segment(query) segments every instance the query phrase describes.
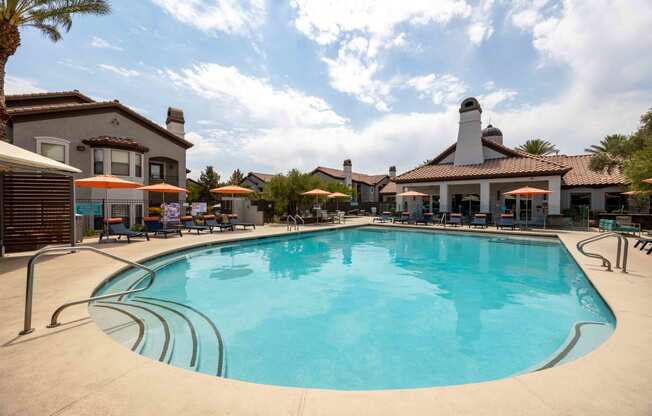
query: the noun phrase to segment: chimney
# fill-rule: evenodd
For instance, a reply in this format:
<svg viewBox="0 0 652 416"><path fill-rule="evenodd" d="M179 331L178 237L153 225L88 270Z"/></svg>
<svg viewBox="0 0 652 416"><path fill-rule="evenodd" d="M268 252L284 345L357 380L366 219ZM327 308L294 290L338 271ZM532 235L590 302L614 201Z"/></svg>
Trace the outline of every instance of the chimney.
<svg viewBox="0 0 652 416"><path fill-rule="evenodd" d="M346 159L343 163L343 167L344 175L345 177L344 182L347 187L352 188L352 163L350 159Z"/></svg>
<svg viewBox="0 0 652 416"><path fill-rule="evenodd" d="M481 116L482 110L476 98L470 97L463 100L459 110L460 114L460 119L454 164L457 165L467 165L480 164L484 162L483 149L481 138L482 137L481 124Z"/></svg>
<svg viewBox="0 0 652 416"><path fill-rule="evenodd" d="M503 136L501 130L491 124L489 124L482 132L482 138L493 142L502 145L503 143Z"/></svg>
<svg viewBox="0 0 652 416"><path fill-rule="evenodd" d="M166 122L167 130L176 135L182 138L185 138L185 127L184 129L185 122L183 110L177 108L169 107L168 109Z"/></svg>
<svg viewBox="0 0 652 416"><path fill-rule="evenodd" d="M396 167L394 166L390 166L389 169L389 176L390 180L395 178L396 176Z"/></svg>

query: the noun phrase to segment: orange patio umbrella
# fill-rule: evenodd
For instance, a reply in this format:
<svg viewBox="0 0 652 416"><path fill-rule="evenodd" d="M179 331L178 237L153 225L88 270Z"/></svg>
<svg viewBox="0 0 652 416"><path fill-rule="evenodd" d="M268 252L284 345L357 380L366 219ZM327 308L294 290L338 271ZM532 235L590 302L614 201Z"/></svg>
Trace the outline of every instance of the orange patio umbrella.
<svg viewBox="0 0 652 416"><path fill-rule="evenodd" d="M650 184L652 184L652 178L649 178L642 181L642 182Z"/></svg>
<svg viewBox="0 0 652 416"><path fill-rule="evenodd" d="M404 192L397 194L397 196L406 197L411 197L428 196L427 194L415 191L407 191L405 192Z"/></svg>
<svg viewBox="0 0 652 416"><path fill-rule="evenodd" d="M254 191L250 189L234 185L229 185L220 187L209 190L211 192L221 194L230 194L231 198L235 198L235 195L243 195L253 193Z"/></svg>
<svg viewBox="0 0 652 416"><path fill-rule="evenodd" d="M168 184L163 182L163 183L156 184L147 186L143 186L136 189L151 192L155 192L162 193L162 203L165 204L165 193L187 193L188 191L187 189ZM167 217L163 214L163 223L165 227L167 224Z"/></svg>
<svg viewBox="0 0 652 416"><path fill-rule="evenodd" d="M652 191L648 190L636 190L632 191L622 192L621 195L631 196L633 195L648 194Z"/></svg>
<svg viewBox="0 0 652 416"><path fill-rule="evenodd" d="M335 192L328 195L327 198L332 199L338 199L336 202L336 208L339 212L339 199L342 198L351 198L351 196L350 195L339 192Z"/></svg>
<svg viewBox="0 0 652 416"><path fill-rule="evenodd" d="M125 180L111 175L100 175L92 177L74 180L76 187L85 187L105 189L105 197L103 202L105 226L104 227L104 233L108 232L106 231L107 208L106 202L108 198L108 189L133 189L141 187L142 184Z"/></svg>
<svg viewBox="0 0 652 416"><path fill-rule="evenodd" d="M518 196L526 196L526 205L529 200L530 196L540 195L544 195L552 193L552 191L536 188L527 186L510 191L504 193L505 195ZM527 229L527 214L526 212L525 226ZM545 215L544 218L545 221Z"/></svg>

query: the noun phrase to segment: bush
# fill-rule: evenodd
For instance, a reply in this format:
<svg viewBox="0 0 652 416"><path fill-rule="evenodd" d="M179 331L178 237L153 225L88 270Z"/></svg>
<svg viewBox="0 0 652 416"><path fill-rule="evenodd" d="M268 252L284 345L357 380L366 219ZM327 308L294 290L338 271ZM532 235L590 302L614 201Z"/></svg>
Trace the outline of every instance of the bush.
<svg viewBox="0 0 652 416"><path fill-rule="evenodd" d="M92 237L96 235L96 233L94 229L86 229L84 232L84 237Z"/></svg>
<svg viewBox="0 0 652 416"><path fill-rule="evenodd" d="M139 232L144 230L144 226L140 224L135 224L130 227L130 230Z"/></svg>
<svg viewBox="0 0 652 416"><path fill-rule="evenodd" d="M161 212L161 208L159 207L150 207L148 208L149 216L160 216Z"/></svg>

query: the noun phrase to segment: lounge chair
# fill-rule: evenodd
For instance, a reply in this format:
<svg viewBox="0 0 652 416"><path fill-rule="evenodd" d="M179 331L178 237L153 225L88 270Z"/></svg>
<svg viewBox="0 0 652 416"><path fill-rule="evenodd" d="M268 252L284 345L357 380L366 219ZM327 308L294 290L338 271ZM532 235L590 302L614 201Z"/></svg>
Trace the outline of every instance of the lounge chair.
<svg viewBox="0 0 652 416"><path fill-rule="evenodd" d="M513 230L515 229L516 225L513 214L501 214L497 222L496 223L496 228L499 229L506 228L510 228Z"/></svg>
<svg viewBox="0 0 652 416"><path fill-rule="evenodd" d="M131 238L141 237L145 237L149 242L149 235L145 232L141 232L129 230L125 226L122 218L111 218L106 221L108 228L108 236L106 236L104 232L100 233L99 241L101 242L102 238L110 236L118 236L118 240L124 235L127 239L128 244Z"/></svg>
<svg viewBox="0 0 652 416"><path fill-rule="evenodd" d="M388 212L383 212L382 214L373 218L372 222L376 222L383 223L390 222L390 213Z"/></svg>
<svg viewBox="0 0 652 416"><path fill-rule="evenodd" d="M145 228L148 233L152 233L156 236L157 235L163 235L165 239L169 234L177 234L182 238L182 233L180 228L168 228L160 221L159 217L145 217L144 220Z"/></svg>
<svg viewBox="0 0 652 416"><path fill-rule="evenodd" d="M229 216L229 223L233 228L234 230L237 225L244 227L243 228L243 229L247 229L247 227L252 227L255 231L256 225L253 223L245 222L241 222L238 218L237 216Z"/></svg>
<svg viewBox="0 0 652 416"><path fill-rule="evenodd" d="M212 231L209 226L203 225L198 225L194 224L194 221L192 216L184 216L180 218L181 226L181 228L188 230L190 232L192 232L192 230L196 230L198 235L202 231L208 231L212 233Z"/></svg>
<svg viewBox="0 0 652 416"><path fill-rule="evenodd" d="M402 212L399 218L397 218L393 219L393 222L396 223L400 223L405 224L409 222L410 218L410 214L407 212Z"/></svg>
<svg viewBox="0 0 652 416"><path fill-rule="evenodd" d="M444 223L448 225L459 226L463 226L462 215L461 213L450 213L449 215L448 213L448 220Z"/></svg>
<svg viewBox="0 0 652 416"><path fill-rule="evenodd" d="M599 224L599 230L608 232L629 233L640 236L641 232L641 228L639 224L635 224L621 225L615 220L605 219L600 219Z"/></svg>
<svg viewBox="0 0 652 416"><path fill-rule="evenodd" d="M478 213L479 214L475 214L472 220L469 224L469 228L474 227L488 228L487 227L487 216L486 214Z"/></svg>
<svg viewBox="0 0 652 416"><path fill-rule="evenodd" d="M648 237L639 237L634 245L634 247L638 247L640 245L639 251L643 251L645 249L648 244L650 244L650 248L647 250L646 254L649 255L652 253L652 238Z"/></svg>
<svg viewBox="0 0 652 416"><path fill-rule="evenodd" d="M203 218L204 224L210 229L211 233L213 229L219 229L220 231L229 230L233 231L234 229L233 225L229 223L217 222L215 215L205 215L201 218Z"/></svg>
<svg viewBox="0 0 652 416"><path fill-rule="evenodd" d="M414 224L421 224L425 225L434 224L434 214L429 212L423 214L422 218L416 220Z"/></svg>

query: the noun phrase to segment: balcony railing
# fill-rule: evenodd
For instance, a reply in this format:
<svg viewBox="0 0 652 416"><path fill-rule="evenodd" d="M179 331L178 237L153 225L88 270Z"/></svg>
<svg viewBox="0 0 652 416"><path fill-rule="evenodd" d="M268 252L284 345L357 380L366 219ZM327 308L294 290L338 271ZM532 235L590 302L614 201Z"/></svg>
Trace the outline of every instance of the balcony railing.
<svg viewBox="0 0 652 416"><path fill-rule="evenodd" d="M164 182L171 185L178 186L183 186L186 184L179 184L179 176L169 176L171 175L162 176L150 175L149 178L149 183L150 185L154 184L158 184Z"/></svg>

